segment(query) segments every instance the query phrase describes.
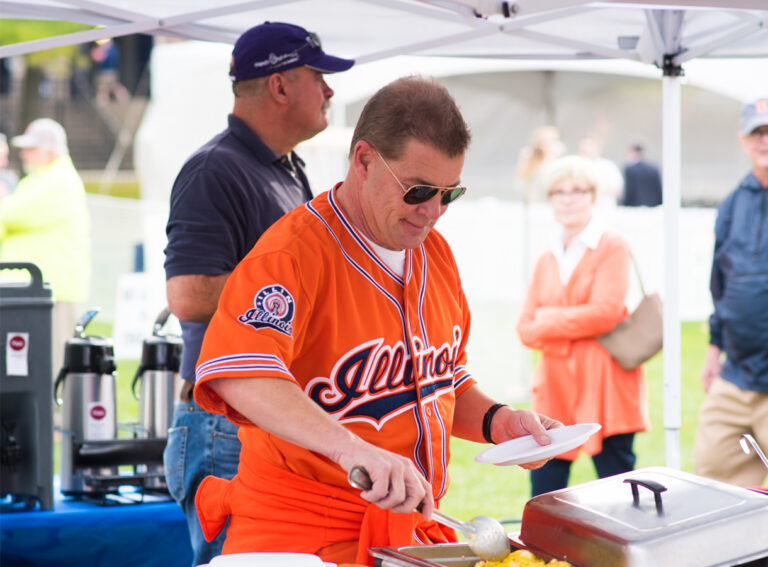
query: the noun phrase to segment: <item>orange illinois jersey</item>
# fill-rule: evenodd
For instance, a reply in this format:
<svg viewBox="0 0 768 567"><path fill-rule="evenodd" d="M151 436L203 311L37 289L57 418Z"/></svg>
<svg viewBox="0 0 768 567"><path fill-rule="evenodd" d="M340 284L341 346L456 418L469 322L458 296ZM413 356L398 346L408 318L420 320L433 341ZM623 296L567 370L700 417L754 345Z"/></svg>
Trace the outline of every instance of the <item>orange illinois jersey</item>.
<svg viewBox="0 0 768 567"><path fill-rule="evenodd" d="M431 483L436 500L447 490L448 448L456 396L475 382L465 367L470 315L453 256L444 238L433 229L419 248L407 251L403 278L391 270L377 255L341 210L333 189L287 214L267 231L229 277L205 337L197 367L196 401L208 411L223 413L241 426L239 434L242 442L241 465L260 459L312 479L349 489L343 469L316 454L267 433L246 420L206 386L210 380L225 377L275 377L295 381L312 401L362 439L411 459Z"/></svg>

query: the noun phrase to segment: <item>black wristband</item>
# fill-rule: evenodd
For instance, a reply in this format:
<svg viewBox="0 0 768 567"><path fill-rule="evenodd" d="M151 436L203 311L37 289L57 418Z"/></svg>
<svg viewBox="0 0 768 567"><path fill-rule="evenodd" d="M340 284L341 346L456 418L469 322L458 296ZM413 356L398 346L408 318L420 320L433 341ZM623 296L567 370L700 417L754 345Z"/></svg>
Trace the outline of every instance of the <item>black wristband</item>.
<svg viewBox="0 0 768 567"><path fill-rule="evenodd" d="M495 444L491 437L491 426L493 418L496 412L503 407L506 407L506 404L500 403L496 403L489 408L486 412L483 418L482 429L482 433L485 440L489 443Z"/></svg>

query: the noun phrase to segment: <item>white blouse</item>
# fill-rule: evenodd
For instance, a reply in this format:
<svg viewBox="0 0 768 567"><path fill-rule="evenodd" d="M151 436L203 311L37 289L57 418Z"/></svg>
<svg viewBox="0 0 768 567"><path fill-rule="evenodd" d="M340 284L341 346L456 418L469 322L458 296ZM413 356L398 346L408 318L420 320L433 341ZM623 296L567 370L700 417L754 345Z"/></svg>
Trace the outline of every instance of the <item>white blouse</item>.
<svg viewBox="0 0 768 567"><path fill-rule="evenodd" d="M556 259L558 264L560 278L563 285L567 284L573 272L581 259L588 249L596 249L599 243L601 237L605 230L601 223L596 220L596 216L592 215L589 223L578 235L573 238L568 248L564 249L564 231L562 227L559 233L553 242L550 248Z"/></svg>

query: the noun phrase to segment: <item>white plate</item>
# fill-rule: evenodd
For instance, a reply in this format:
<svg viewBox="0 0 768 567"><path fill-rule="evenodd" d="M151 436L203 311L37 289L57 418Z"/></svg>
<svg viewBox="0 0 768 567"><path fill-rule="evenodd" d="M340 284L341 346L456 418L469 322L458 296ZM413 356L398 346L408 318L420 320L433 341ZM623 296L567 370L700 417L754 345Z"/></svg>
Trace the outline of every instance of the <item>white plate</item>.
<svg viewBox="0 0 768 567"><path fill-rule="evenodd" d="M261 553L243 553L219 555L211 559L207 567L323 567L335 565L331 563L324 563L320 557L312 554L298 553L259 552Z"/></svg>
<svg viewBox="0 0 768 567"><path fill-rule="evenodd" d="M515 438L486 449L475 457L475 462L493 464L502 466L517 465L525 464L555 456L580 446L593 434L601 429L601 425L596 423L583 423L549 430L548 434L552 442L548 445L539 445L532 435Z"/></svg>

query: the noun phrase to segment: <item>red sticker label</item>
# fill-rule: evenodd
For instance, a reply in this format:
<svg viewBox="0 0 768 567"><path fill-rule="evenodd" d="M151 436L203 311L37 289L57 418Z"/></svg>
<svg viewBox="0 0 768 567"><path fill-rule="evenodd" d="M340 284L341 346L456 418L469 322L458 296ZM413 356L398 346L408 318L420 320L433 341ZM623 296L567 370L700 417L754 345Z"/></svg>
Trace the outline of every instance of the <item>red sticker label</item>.
<svg viewBox="0 0 768 567"><path fill-rule="evenodd" d="M107 412L104 406L96 405L91 408L90 413L91 417L96 420L100 420L106 417Z"/></svg>
<svg viewBox="0 0 768 567"><path fill-rule="evenodd" d="M26 344L26 340L21 335L17 335L10 338L9 342L10 346L13 350L19 351L25 348Z"/></svg>

